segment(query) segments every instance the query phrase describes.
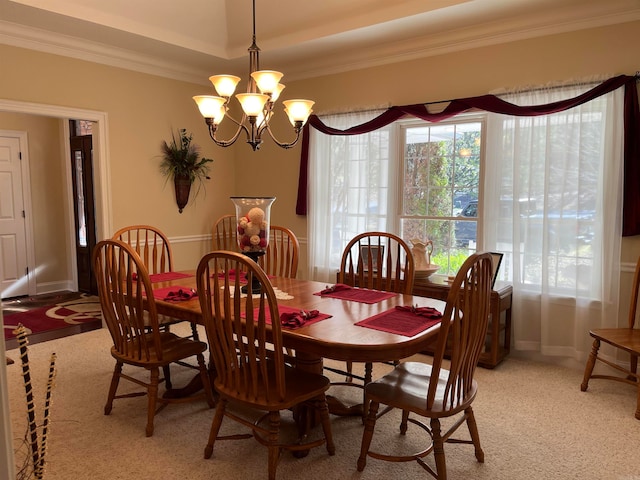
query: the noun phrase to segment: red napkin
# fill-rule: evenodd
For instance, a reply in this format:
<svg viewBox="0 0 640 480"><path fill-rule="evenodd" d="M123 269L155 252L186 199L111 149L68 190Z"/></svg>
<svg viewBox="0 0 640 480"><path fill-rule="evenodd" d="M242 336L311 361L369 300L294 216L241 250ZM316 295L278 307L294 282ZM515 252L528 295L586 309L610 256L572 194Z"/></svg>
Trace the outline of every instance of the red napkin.
<svg viewBox="0 0 640 480"><path fill-rule="evenodd" d="M306 311L301 309L283 305L279 305L279 308L281 325L287 328L293 329L312 324L331 317L331 315L322 313L316 310ZM268 310L266 313L266 319L267 323L271 323L271 319ZM254 318L258 315L259 308L255 308L254 311ZM242 314L242 318L246 318L246 314Z"/></svg>
<svg viewBox="0 0 640 480"><path fill-rule="evenodd" d="M179 289L176 291L172 291L168 292L164 299L166 301L176 302L188 300L198 295L195 289Z"/></svg>
<svg viewBox="0 0 640 480"><path fill-rule="evenodd" d="M154 297L160 300L171 302L177 302L189 300L197 296L197 293L195 289L187 287L182 287L174 286L172 287L167 287L155 289L153 291L154 293Z"/></svg>
<svg viewBox="0 0 640 480"><path fill-rule="evenodd" d="M336 284L332 286L328 286L323 290L318 293L321 295L323 295L335 292L343 291L352 289L353 287L350 286L345 284Z"/></svg>
<svg viewBox="0 0 640 480"><path fill-rule="evenodd" d="M311 310L309 311L301 310L298 311L288 312L284 312L280 314L281 325L287 327L292 328L296 328L300 327L304 325L310 320L319 316L319 310Z"/></svg>
<svg viewBox="0 0 640 480"><path fill-rule="evenodd" d="M403 306L396 306L395 308L400 311L404 311L412 313L416 315L431 319L438 319L442 318L442 314L436 309L431 307L404 306Z"/></svg>

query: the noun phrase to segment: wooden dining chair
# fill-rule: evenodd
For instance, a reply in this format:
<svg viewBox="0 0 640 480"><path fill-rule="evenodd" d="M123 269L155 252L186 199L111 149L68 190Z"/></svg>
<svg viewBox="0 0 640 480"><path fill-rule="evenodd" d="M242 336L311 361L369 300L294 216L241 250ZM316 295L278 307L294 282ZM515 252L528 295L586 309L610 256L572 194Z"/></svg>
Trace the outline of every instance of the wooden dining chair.
<svg viewBox="0 0 640 480"><path fill-rule="evenodd" d="M363 471L368 457L395 462L415 461L436 478L445 480L447 476L444 443L474 444L476 460L484 463L484 456L472 407L478 388L474 375L486 335L490 305L492 266L492 256L487 252L472 254L463 264L451 285L441 323L432 365L419 362L401 363L390 373L366 385L365 398L369 405L362 440L360 456L357 461L357 471ZM429 436L428 447L420 452L405 455L381 453L370 450L377 419L395 409L401 409L400 434L405 435L410 422L425 430ZM451 438L457 429L466 422L471 440ZM440 418L455 417L454 423L448 422L446 433L441 431ZM443 367L446 346L451 347L449 371ZM422 459L432 453L434 454L435 468ZM380 403L387 407L378 414ZM430 419L429 425L418 417Z"/></svg>
<svg viewBox="0 0 640 480"><path fill-rule="evenodd" d="M254 437L258 442L268 447L268 479L275 479L277 463L282 450L302 451L324 444L330 456L335 453L325 392L329 387L329 381L326 377L289 366L285 363L278 305L274 291L265 273L254 261L237 252L214 251L205 255L199 263L197 271L197 289L216 374L214 385L219 397L204 455L210 459L216 440ZM303 404L318 411L324 434L320 439L286 444L280 438L280 412L290 409L300 409ZM224 416L250 429L251 434L218 436ZM259 293L252 293L251 288L243 295L240 276L228 274L232 271L246 271L249 284L256 278L261 286ZM264 412L263 416L257 421L243 410ZM239 408L226 409L229 403Z"/></svg>
<svg viewBox="0 0 640 480"><path fill-rule="evenodd" d="M145 395L148 399L146 435L151 436L154 430L154 415L169 403L199 399L204 395L210 407L215 406L203 353L208 349L206 343L180 337L160 327L154 296L148 272L142 260L130 246L120 240L103 240L96 245L93 254L93 261L98 287L98 294L104 319L113 341L111 352L116 362L104 411L105 415L111 414L114 399ZM160 378L159 369L193 356L197 358L198 369L204 389L204 394L183 399L169 399L159 396L159 385L164 379ZM117 394L120 379L125 379L145 388L144 392ZM150 381L146 382L122 371L125 364L134 367L139 367L149 371Z"/></svg>
<svg viewBox="0 0 640 480"><path fill-rule="evenodd" d="M637 390L637 396L635 418L640 420L640 376L638 372L638 359L640 355L640 329L635 327L638 299L640 287L640 258L639 256L635 269L629 310L627 327L615 328L594 329L589 332L590 336L594 339L591 351L587 360L580 391L587 391L590 378L606 379L633 385ZM626 352L629 356L628 368L609 359L600 353L600 347L603 342L616 348L615 352ZM593 374L597 360L620 372L623 375L599 374Z"/></svg>
<svg viewBox="0 0 640 480"><path fill-rule="evenodd" d="M112 235L112 239L120 240L132 247L142 260L149 274L163 273L173 271L173 262L171 245L166 235L157 228L149 225L132 225L121 228Z"/></svg>
<svg viewBox="0 0 640 480"><path fill-rule="evenodd" d="M270 275L291 278L296 278L299 258L299 242L295 234L288 228L271 224L269 230L269 242L264 256L259 257L259 264L269 276Z"/></svg>
<svg viewBox="0 0 640 480"><path fill-rule="evenodd" d="M355 236L347 245L343 251L337 279L338 283L356 287L408 294L412 294L415 271L414 259L409 246L405 241L395 234L384 232L365 232ZM354 378L362 381L363 385L371 381L372 369L372 363L366 362L364 376L353 374L353 367L351 363L347 362L345 371L328 367L329 371L347 376L345 382L333 382L334 385L352 384Z"/></svg>
<svg viewBox="0 0 640 480"><path fill-rule="evenodd" d="M239 251L237 240L237 233L236 214L228 214L220 217L214 224L212 230L212 250L218 250Z"/></svg>
<svg viewBox="0 0 640 480"><path fill-rule="evenodd" d="M173 259L171 245L166 235L156 227L148 225L132 225L121 228L113 234L112 238L123 242L130 246L138 255L141 259L149 274L156 274L169 272L173 271ZM162 328L169 330L171 325L183 322L183 320L176 319L165 315L158 315L159 322ZM169 365L166 365L164 373L167 388L171 388L171 378ZM196 324L190 323L191 335L194 340L199 340L199 332Z"/></svg>

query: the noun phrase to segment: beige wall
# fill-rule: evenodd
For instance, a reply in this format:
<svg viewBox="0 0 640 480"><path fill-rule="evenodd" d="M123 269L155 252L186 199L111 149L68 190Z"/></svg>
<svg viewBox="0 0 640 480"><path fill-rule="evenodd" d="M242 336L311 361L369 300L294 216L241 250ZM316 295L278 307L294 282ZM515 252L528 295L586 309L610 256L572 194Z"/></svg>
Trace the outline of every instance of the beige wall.
<svg viewBox="0 0 640 480"><path fill-rule="evenodd" d="M640 21L615 26L587 30L459 52L341 74L287 83L286 98L313 98L316 102L315 113L363 109L380 106L422 103L487 94L499 88L542 84L553 81L562 81L600 75L634 74L640 67L640 57L635 47L640 29ZM243 166L259 164L265 173L251 183L254 187L247 190L271 193L279 197L272 209L272 217L288 225L302 238L305 247L306 222L295 214L295 198L299 158L299 148L289 151L274 152L275 148L269 145L256 155L247 155L238 159L238 164ZM623 262L634 262L640 252L640 240L635 237L623 240ZM303 253L301 269L306 269L306 257ZM266 188L265 183L271 183L271 188Z"/></svg>
<svg viewBox="0 0 640 480"><path fill-rule="evenodd" d="M300 272L306 277L306 220L295 214L299 161L299 146L289 150L279 149L267 140L259 152L254 152L242 140L228 150L214 146L208 138L205 126L189 97L208 91L207 87L12 47L0 46L0 56L9 67L0 78L0 97L13 100L59 105L102 111L108 113L108 147L111 182L113 229L132 223L153 223L178 241L175 245L178 268L191 268L210 244L202 240L217 217L232 210L228 196L233 195L275 195L277 199L272 208L272 222L287 225L300 237L303 250ZM429 102L485 94L502 87L544 84L549 81L578 79L591 75L633 73L639 68L637 52L629 46L636 44L640 21L625 24L510 43L289 83L282 98L313 98L316 102L315 113ZM214 159L212 178L204 194L180 215L175 205L171 185L166 184L157 169L159 142L169 136L171 127L183 127L193 132L195 141L203 147L203 154ZM640 240L624 239L622 262L634 261L640 251ZM278 106L278 118L273 130L284 140L290 140L290 127ZM268 53L263 53L263 64L268 65Z"/></svg>
<svg viewBox="0 0 640 480"><path fill-rule="evenodd" d="M201 255L208 250L210 242L207 238L215 218L232 210L228 197L234 192L235 165L232 151L215 147L209 139L206 127L191 98L194 94L201 93L206 87L43 53L0 45L0 57L6 66L0 78L0 98L17 101L103 112L107 113L107 161L110 172L110 187L112 231L127 224L146 223L156 225L175 240L176 268L194 268ZM195 202L188 205L182 214L178 213L172 185L159 174L160 141L170 138L172 129L185 128L194 134L194 141L201 146L203 155L214 159L210 180ZM52 202L52 198L39 189L34 189L34 203Z"/></svg>

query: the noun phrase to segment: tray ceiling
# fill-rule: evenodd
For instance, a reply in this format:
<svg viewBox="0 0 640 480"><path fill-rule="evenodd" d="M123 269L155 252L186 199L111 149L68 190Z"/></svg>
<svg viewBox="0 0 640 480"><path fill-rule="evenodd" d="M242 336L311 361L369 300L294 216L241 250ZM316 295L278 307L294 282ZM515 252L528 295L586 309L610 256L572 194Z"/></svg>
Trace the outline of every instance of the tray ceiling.
<svg viewBox="0 0 640 480"><path fill-rule="evenodd" d="M261 51L261 67L284 71L290 80L349 70L544 35L632 21L640 19L640 0L407 0L394 2L387 0L256 0L256 39ZM208 74L224 72L245 75L248 67L247 49L252 42L251 0L63 0L0 0L0 42L207 84Z"/></svg>

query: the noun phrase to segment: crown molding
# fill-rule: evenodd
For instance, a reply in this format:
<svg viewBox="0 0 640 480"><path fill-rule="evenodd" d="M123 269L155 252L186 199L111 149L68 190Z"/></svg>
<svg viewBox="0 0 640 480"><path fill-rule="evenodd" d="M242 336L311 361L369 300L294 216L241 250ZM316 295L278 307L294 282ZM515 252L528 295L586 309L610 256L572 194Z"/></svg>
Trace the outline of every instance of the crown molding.
<svg viewBox="0 0 640 480"><path fill-rule="evenodd" d="M101 64L167 78L193 83L208 84L208 74L202 70L191 67L185 64L178 64L153 56L140 54L135 52L102 44L12 23L0 21L0 43L13 46L77 59L89 62Z"/></svg>
<svg viewBox="0 0 640 480"><path fill-rule="evenodd" d="M526 22L512 23L507 31L503 23L492 23L454 31L434 36L425 36L381 46L372 51L343 51L341 55L320 59L316 58L312 68L306 68L302 62L298 68L294 62L287 70L287 78L294 80L317 77L382 66L389 64L414 60L468 50L577 31L631 22L640 20L640 7L632 12L617 13L552 24L531 25Z"/></svg>
<svg viewBox="0 0 640 480"><path fill-rule="evenodd" d="M302 59L291 60L297 55L291 50L293 56L287 57L286 50L270 53L275 57L280 57L280 64L290 80L298 80L381 66L390 64L534 38L640 20L640 8L601 15L586 15L582 18L550 22L547 17L544 22L540 19L523 18L508 22L492 22L450 31L443 34L419 36L407 40L384 44L368 49L339 49L338 53L333 49L330 54L305 55ZM0 20L0 43L22 48L54 54L157 76L203 85L209 85L210 68L198 67L181 60L168 60L155 55L144 54L103 44Z"/></svg>

